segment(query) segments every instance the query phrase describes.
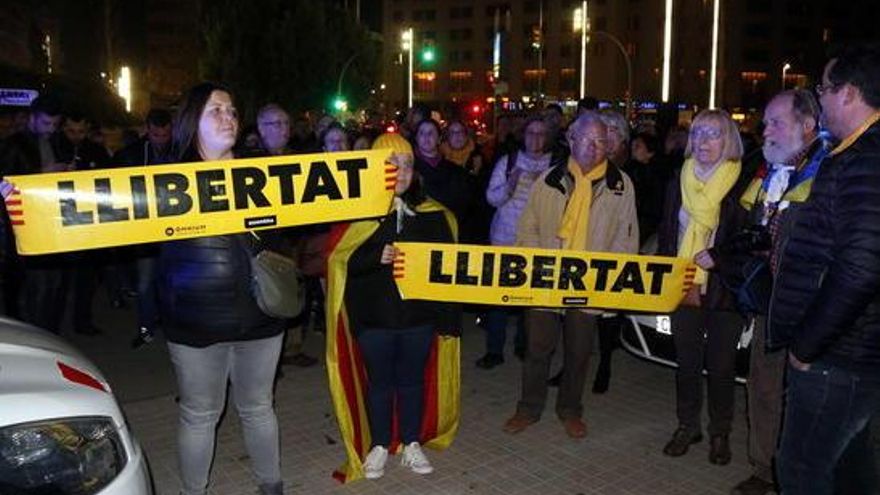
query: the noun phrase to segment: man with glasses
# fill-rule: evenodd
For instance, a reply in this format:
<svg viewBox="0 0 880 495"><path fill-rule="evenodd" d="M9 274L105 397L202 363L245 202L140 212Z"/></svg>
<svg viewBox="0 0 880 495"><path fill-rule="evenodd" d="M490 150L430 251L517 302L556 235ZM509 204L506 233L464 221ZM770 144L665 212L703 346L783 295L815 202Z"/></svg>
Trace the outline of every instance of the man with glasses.
<svg viewBox="0 0 880 495"><path fill-rule="evenodd" d="M847 49L827 64L818 90L824 126L840 142L823 161L806 205L800 210L782 252L770 308L768 344L772 347L788 349L786 405L776 467L782 491L786 495L835 493L835 468L843 457L860 461L847 467L849 479L859 479L847 493L873 493L875 475L867 426L880 407L880 122L880 48L863 46Z"/></svg>
<svg viewBox="0 0 880 495"><path fill-rule="evenodd" d="M543 173L535 182L519 223L516 245L527 247L584 251L637 253L639 236L633 185L626 175L607 160L607 128L597 112L583 112L569 128L566 137L571 150L569 159ZM583 438L587 431L583 418L582 396L597 326L598 312L579 309L560 310L548 308L526 310L527 351L523 366L521 398L515 414L505 423L503 430L514 435L540 419L546 401L548 376L551 355L562 332L563 373L556 402L556 412L569 437Z"/></svg>
<svg viewBox="0 0 880 495"><path fill-rule="evenodd" d="M260 109L257 116L257 129L265 152L271 155L281 155L290 153L288 146L290 138L290 124L288 114L278 105L273 103L265 106Z"/></svg>

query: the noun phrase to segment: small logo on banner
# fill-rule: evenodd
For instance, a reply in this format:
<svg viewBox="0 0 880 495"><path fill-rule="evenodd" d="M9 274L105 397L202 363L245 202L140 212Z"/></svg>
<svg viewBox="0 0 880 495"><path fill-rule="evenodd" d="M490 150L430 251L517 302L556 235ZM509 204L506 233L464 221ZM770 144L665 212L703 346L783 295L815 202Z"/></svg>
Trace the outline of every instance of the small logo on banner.
<svg viewBox="0 0 880 495"><path fill-rule="evenodd" d="M171 227L169 227L165 229L165 235L169 237L173 236L174 234L174 229Z"/></svg>
<svg viewBox="0 0 880 495"><path fill-rule="evenodd" d="M501 299L502 303L522 304L526 304L530 303L533 299L532 297L514 296L507 295L503 295Z"/></svg>
<svg viewBox="0 0 880 495"><path fill-rule="evenodd" d="M588 302L588 297L564 297L562 300L563 305L569 305L586 306Z"/></svg>
<svg viewBox="0 0 880 495"><path fill-rule="evenodd" d="M270 216L254 217L245 219L245 228L263 227L274 226L277 224L277 218L274 214Z"/></svg>

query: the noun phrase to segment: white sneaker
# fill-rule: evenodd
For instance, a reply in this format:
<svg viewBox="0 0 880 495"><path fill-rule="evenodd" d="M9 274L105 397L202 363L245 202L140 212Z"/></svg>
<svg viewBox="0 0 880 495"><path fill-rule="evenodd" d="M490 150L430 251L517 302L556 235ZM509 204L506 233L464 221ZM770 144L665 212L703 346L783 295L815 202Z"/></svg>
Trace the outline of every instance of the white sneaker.
<svg viewBox="0 0 880 495"><path fill-rule="evenodd" d="M423 452L418 442L412 442L404 447L404 449L401 461L401 465L409 467L414 472L418 474L428 474L433 472L433 468L429 461Z"/></svg>
<svg viewBox="0 0 880 495"><path fill-rule="evenodd" d="M388 450L381 446L374 446L368 454L363 464L364 473L367 479L376 479L381 478L384 474L384 467L387 461L388 455Z"/></svg>

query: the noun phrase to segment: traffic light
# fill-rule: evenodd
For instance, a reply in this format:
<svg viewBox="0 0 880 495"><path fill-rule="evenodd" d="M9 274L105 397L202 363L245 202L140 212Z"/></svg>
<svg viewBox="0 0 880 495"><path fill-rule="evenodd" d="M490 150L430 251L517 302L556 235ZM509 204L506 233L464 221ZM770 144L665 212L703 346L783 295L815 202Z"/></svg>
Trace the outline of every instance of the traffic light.
<svg viewBox="0 0 880 495"><path fill-rule="evenodd" d="M426 64L430 64L434 62L437 56L435 46L427 44L422 47L422 49L420 53L421 61Z"/></svg>

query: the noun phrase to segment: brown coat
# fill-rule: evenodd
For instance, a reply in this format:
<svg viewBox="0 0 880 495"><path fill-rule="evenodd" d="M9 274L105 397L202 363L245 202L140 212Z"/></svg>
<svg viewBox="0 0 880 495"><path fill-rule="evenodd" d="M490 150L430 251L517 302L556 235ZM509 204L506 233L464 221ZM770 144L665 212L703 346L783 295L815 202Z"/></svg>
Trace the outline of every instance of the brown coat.
<svg viewBox="0 0 880 495"><path fill-rule="evenodd" d="M588 241L589 251L602 252L637 253L639 246L639 235L635 204L635 190L629 177L618 168L609 163L606 176L593 182L593 195L590 213ZM567 169L568 164L564 162L544 173L536 180L519 222L516 245L525 247L561 249L562 243L557 234L568 201L574 189L574 178Z"/></svg>

